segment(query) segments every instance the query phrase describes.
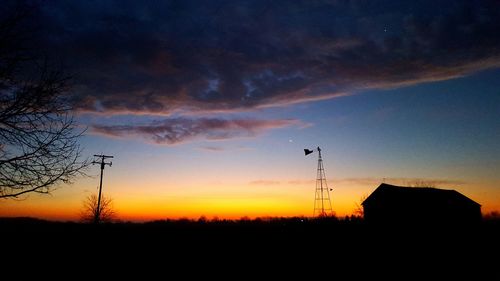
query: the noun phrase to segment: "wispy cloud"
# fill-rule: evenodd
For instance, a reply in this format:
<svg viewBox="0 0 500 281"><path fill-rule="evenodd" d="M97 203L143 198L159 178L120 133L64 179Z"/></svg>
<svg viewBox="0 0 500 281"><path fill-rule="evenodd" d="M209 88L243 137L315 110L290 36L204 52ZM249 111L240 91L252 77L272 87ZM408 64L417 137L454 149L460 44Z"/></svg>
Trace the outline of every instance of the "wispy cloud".
<svg viewBox="0 0 500 281"><path fill-rule="evenodd" d="M219 152L232 151L230 152L239 151L247 151L252 150L252 148L244 146L235 146L237 147L229 146L230 147L224 146L225 147L217 146L201 146L197 149L208 152Z"/></svg>
<svg viewBox="0 0 500 281"><path fill-rule="evenodd" d="M221 147L213 146L201 146L200 149L204 151L213 152L218 152L225 151L225 148Z"/></svg>
<svg viewBox="0 0 500 281"><path fill-rule="evenodd" d="M313 180L291 180L286 182L289 184L292 185L306 185L313 184L316 182Z"/></svg>
<svg viewBox="0 0 500 281"><path fill-rule="evenodd" d="M328 180L328 184L333 185L340 184L357 185L364 186L369 185L376 186L382 183L386 183L391 184L405 186L428 186L434 187L447 186L454 186L463 185L467 183L461 180L449 179L423 178L381 178L361 177L358 178L342 178L332 179ZM300 180L299 179L295 180L288 181L285 183L292 185L311 185L315 183L315 180ZM273 179L268 181L273 182Z"/></svg>
<svg viewBox="0 0 500 281"><path fill-rule="evenodd" d="M38 23L40 39L36 45L64 61L78 77L73 93L74 104L82 111L109 114L121 114L126 113L164 115L175 113L190 115L199 112L217 112L238 111L327 99L348 95L367 88L388 88L461 77L485 68L500 67L500 3L496 1L447 0L443 1L406 1L395 4L390 1L262 1L234 1L213 3L209 1L166 1L156 2L103 0L91 4L87 2L49 1L39 8Z"/></svg>
<svg viewBox="0 0 500 281"><path fill-rule="evenodd" d="M266 180L257 180L249 182L250 185L262 185L266 186L273 185L279 185L280 183L280 181Z"/></svg>
<svg viewBox="0 0 500 281"><path fill-rule="evenodd" d="M386 183L395 185L408 186L435 187L446 186L444 187L463 185L467 183L461 180L451 179L422 178L390 178L392 177L384 178L367 178L346 178L334 180L334 182L338 183L342 183L364 185L377 185L382 183Z"/></svg>
<svg viewBox="0 0 500 281"><path fill-rule="evenodd" d="M127 138L133 136L139 137L153 143L163 145L173 145L199 139L214 140L224 140L236 138L245 138L258 136L267 130L281 128L289 126L299 126L303 123L297 120L293 119L261 120L257 119L227 119L207 118L199 119L172 118L154 122L144 125L92 125L91 132L101 135L118 138ZM213 151L219 149L214 147L207 148Z"/></svg>

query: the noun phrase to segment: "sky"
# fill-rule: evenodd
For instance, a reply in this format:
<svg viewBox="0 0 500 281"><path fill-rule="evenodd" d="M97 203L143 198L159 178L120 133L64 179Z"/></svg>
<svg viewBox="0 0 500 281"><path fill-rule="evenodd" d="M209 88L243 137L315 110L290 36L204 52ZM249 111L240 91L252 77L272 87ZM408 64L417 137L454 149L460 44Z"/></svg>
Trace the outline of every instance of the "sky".
<svg viewBox="0 0 500 281"><path fill-rule="evenodd" d="M334 213L339 216L351 215L361 201L383 182L399 185L411 185L422 181L439 188L454 189L481 204L483 213L500 210L500 18L500 3L496 1L326 1L14 1L15 5L28 5L33 12L34 46L74 76L69 94L79 124L88 130L81 140L84 156L99 154L113 155L113 165L104 170L103 193L112 198L119 218L132 221L203 216L225 218L276 216L309 216L313 215L317 154L304 156L303 149L321 147ZM98 191L99 166L91 166L87 177L77 178L72 185L61 185L49 195L32 194L19 199L0 201L0 216L31 216L49 219L77 220L85 197Z"/></svg>

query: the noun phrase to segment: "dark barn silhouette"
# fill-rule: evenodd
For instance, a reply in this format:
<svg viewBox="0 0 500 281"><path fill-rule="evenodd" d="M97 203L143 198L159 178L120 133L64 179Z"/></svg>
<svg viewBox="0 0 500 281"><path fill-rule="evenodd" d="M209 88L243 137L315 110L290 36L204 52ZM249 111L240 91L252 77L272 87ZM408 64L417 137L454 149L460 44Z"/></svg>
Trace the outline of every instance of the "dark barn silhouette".
<svg viewBox="0 0 500 281"><path fill-rule="evenodd" d="M364 217L367 222L410 223L475 223L481 221L481 205L460 193L454 190L448 190L425 187L408 187L396 186L383 183L367 198L363 202Z"/></svg>

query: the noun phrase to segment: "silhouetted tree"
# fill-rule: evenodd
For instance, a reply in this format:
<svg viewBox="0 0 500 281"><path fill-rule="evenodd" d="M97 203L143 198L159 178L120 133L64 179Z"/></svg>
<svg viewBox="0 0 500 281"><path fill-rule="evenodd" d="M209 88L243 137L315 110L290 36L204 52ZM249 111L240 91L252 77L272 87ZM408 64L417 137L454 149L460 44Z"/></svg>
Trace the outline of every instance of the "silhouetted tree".
<svg viewBox="0 0 500 281"><path fill-rule="evenodd" d="M29 17L29 11L16 11L9 13L2 10L0 14L0 198L14 198L30 192L43 193L48 193L59 183L71 183L75 176L79 175L87 165L88 161L79 162L81 151L77 141L84 131L78 129L72 114L72 109L65 95L69 89L68 83L69 78L60 71L55 70L50 67L46 59L40 59L29 46L30 33L25 24Z"/></svg>
<svg viewBox="0 0 500 281"><path fill-rule="evenodd" d="M206 217L206 216L203 215L198 218L198 223L202 224L206 224L208 221Z"/></svg>
<svg viewBox="0 0 500 281"><path fill-rule="evenodd" d="M362 203L366 200L367 196L366 194L362 196L361 196L359 200L359 202L355 202L355 208L353 214L360 217L364 217L364 209L362 205Z"/></svg>
<svg viewBox="0 0 500 281"><path fill-rule="evenodd" d="M485 220L498 220L496 221L500 220L500 212L498 211L492 211L488 213L483 216Z"/></svg>
<svg viewBox="0 0 500 281"><path fill-rule="evenodd" d="M436 186L435 182L431 180L416 179L414 180L408 181L406 185L410 187L428 187L433 188Z"/></svg>
<svg viewBox="0 0 500 281"><path fill-rule="evenodd" d="M83 203L83 209L80 216L82 222L90 223L95 222L96 215L100 216L99 217L98 221L106 223L113 222L116 218L116 213L113 206L113 202L112 198L102 195L100 204L99 213L97 213L98 209L98 197L95 193L87 197Z"/></svg>

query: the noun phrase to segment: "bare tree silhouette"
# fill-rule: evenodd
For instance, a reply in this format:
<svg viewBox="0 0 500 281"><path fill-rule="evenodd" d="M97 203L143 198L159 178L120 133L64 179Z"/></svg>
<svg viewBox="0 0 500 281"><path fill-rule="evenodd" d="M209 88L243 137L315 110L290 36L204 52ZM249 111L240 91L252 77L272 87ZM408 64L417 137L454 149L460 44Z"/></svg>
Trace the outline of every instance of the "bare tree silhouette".
<svg viewBox="0 0 500 281"><path fill-rule="evenodd" d="M113 202L112 198L102 195L101 198L100 211L98 212L98 197L96 194L92 194L87 196L83 203L83 209L80 216L82 222L91 223L95 222L96 215L100 216L98 222L113 222L116 218L116 213L113 206Z"/></svg>
<svg viewBox="0 0 500 281"><path fill-rule="evenodd" d="M436 185L435 181L430 180L418 179L413 179L415 180L407 181L406 185L409 187L428 187L432 188L436 187Z"/></svg>
<svg viewBox="0 0 500 281"><path fill-rule="evenodd" d="M365 194L360 197L359 202L355 202L355 208L353 212L353 214L357 216L362 217L364 216L364 210L362 204L366 199L369 196Z"/></svg>
<svg viewBox="0 0 500 281"><path fill-rule="evenodd" d="M77 141L84 131L77 128L72 113L72 109L66 95L69 89L69 78L60 71L52 69L46 59L40 59L29 46L30 32L26 30L25 22L29 17L29 12L22 11L11 13L0 13L0 172L0 198L15 198L21 195L32 192L39 193L49 193L58 183L71 183L75 176L82 174L84 168L89 164L86 160L79 162L81 151Z"/></svg>

